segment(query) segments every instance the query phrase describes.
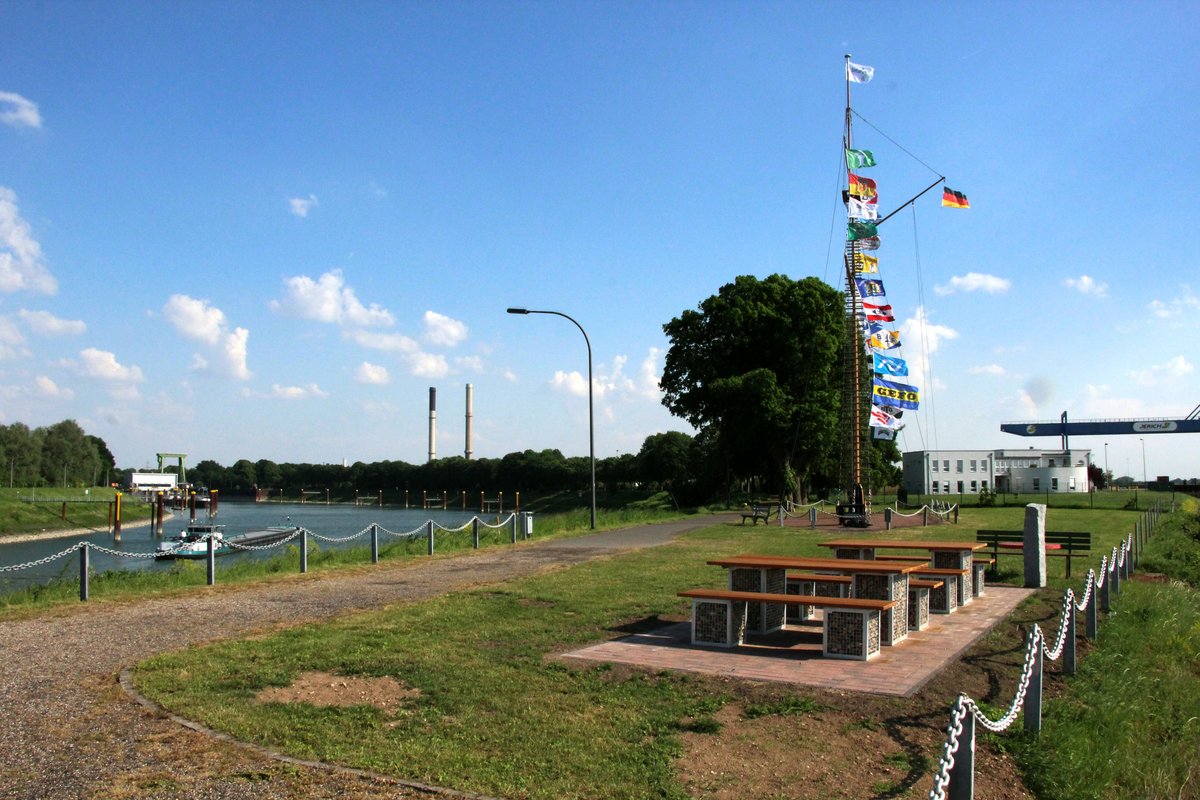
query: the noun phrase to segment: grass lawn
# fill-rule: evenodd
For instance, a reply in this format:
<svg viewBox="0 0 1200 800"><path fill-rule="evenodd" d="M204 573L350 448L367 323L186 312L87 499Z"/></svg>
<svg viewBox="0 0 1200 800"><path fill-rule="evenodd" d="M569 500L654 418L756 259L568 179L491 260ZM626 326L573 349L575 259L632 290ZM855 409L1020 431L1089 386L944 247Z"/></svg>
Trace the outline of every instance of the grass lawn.
<svg viewBox="0 0 1200 800"><path fill-rule="evenodd" d="M0 488L0 542L6 534L36 533L48 530L87 529L108 530L110 525L110 505L116 494L115 490L101 487L81 488L42 487L37 489L25 488ZM127 522L149 519L150 505L132 500L128 495L122 495L122 521Z"/></svg>
<svg viewBox="0 0 1200 800"><path fill-rule="evenodd" d="M744 797L747 787L758 787L760 796L803 797L915 796L927 790L951 703L960 690L999 708L1008 707L1020 668L1022 629L1038 621L1052 638L1057 632L1058 599L1063 588L1062 559L1049 559L1053 587L1035 596L963 659L910 699L881 698L611 667L567 668L553 654L620 635L627 626L687 618L688 608L675 592L693 586L720 585L725 575L705 560L745 551L827 555L808 530L722 525L687 535L671 545L609 557L552 573L245 640L224 642L156 657L138 666L134 677L141 691L173 711L235 736L289 753L464 790L514 798ZM1100 736L1097 721L1086 719L1070 750L1038 760L1020 755L1022 736L992 737L981 744L980 797L1028 797L1020 785L1050 786L1043 797L1168 797L1148 793L1089 794L1071 789L1075 751L1099 751L1094 740L1105 737L1115 749L1130 745L1124 734ZM255 702L265 689L285 687L312 672L352 677L397 679L410 690L393 707L316 705L305 702ZM1085 570L1134 526L1136 511L1050 510L1049 528L1093 532L1093 556L1080 561L1069 584L1079 590ZM1116 666L1103 668L1105 646L1143 639L1136 621L1127 630L1105 620L1098 649L1081 654L1081 676L1064 681L1048 666L1048 733L1057 708L1069 708L1089 669L1109 678ZM1020 528L1022 509L965 509L960 524L891 532L903 538L972 539L974 528ZM1164 715L1164 726L1195 752L1200 735L1188 714L1200 693L1193 676ZM699 753L731 753L740 740L769 761L755 775L733 755L710 771L722 778L684 772ZM1162 627L1186 653L1198 634L1178 605ZM1120 691L1101 687L1101 696L1124 692L1141 711L1159 708L1123 677ZM1191 769L1185 752L1171 751L1162 786ZM788 785L773 786L767 778L805 769ZM1135 616L1122 596L1111 619ZM765 758L779 742L791 742L782 758ZM1066 786L1042 781L1050 773L1067 775ZM1155 610L1154 592L1169 584L1143 584ZM1009 558L1008 575L1020 570L1020 558ZM1140 587L1127 593L1132 608Z"/></svg>

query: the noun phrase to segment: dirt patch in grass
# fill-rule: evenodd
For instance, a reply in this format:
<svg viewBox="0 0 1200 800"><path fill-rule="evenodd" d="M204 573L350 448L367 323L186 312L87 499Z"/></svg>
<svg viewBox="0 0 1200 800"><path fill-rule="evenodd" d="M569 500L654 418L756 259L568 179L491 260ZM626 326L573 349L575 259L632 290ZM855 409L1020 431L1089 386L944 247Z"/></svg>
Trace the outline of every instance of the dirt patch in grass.
<svg viewBox="0 0 1200 800"><path fill-rule="evenodd" d="M343 676L322 672L315 671L302 673L288 687L270 687L259 692L254 699L260 703L306 703L319 707L346 707L360 705L370 705L387 712L395 712L420 695L420 691L392 677L378 677L372 678Z"/></svg>

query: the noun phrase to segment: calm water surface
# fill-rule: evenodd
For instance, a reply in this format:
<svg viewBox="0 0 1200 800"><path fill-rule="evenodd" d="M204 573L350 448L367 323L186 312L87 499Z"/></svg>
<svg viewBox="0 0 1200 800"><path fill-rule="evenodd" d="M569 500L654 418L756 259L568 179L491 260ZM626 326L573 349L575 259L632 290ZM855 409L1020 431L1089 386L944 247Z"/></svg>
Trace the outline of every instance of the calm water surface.
<svg viewBox="0 0 1200 800"><path fill-rule="evenodd" d="M477 514L473 511L406 509L308 504L241 503L222 501L214 522L224 525L227 537L275 525L298 525L320 536L345 537L358 533L374 523L395 534L416 530L431 519L443 527L457 528ZM63 551L80 540L127 553L148 553L156 551L160 540L149 526L123 529L120 542L114 542L111 534L106 532L11 543L0 542L0 568L39 560ZM49 563L12 572L0 572L0 594L30 585L46 583L58 578L78 579L79 555L77 551ZM91 550L89 559L93 572L115 570L169 570L175 562L116 556ZM269 558L285 551L286 545L255 552L236 552L219 557L219 562L226 563L234 559ZM185 528L188 521L188 512L178 512L163 525L166 536L174 536ZM323 548L369 546L371 536L367 534L346 543L309 542ZM479 515L484 522L494 524L499 520L493 515ZM208 521L207 511L197 510L197 521ZM381 534L380 547L395 539ZM298 538L287 544L298 544Z"/></svg>

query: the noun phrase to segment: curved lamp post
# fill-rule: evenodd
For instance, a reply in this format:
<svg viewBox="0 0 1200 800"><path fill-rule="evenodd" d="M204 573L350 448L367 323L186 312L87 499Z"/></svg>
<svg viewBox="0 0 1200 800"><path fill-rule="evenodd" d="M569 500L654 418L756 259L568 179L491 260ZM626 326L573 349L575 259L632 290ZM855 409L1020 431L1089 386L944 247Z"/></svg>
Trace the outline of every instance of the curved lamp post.
<svg viewBox="0 0 1200 800"><path fill-rule="evenodd" d="M584 337L588 358L588 402L589 424L589 452L591 475L591 498L590 519L591 529L596 529L596 482L594 436L592 361L592 353L589 339L586 332L579 322L567 314L558 311L546 310L536 310L521 308L508 308L506 313L519 315L538 314L546 314L559 316L568 320L576 326Z"/></svg>

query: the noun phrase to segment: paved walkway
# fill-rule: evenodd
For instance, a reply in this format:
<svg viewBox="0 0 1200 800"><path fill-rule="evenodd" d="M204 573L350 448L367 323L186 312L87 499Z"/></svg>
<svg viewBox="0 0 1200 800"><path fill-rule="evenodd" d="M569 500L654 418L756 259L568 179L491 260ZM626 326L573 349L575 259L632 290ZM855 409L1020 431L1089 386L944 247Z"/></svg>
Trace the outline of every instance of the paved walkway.
<svg viewBox="0 0 1200 800"><path fill-rule="evenodd" d="M867 662L821 657L821 616L819 610L813 621L768 636L754 637L749 644L730 649L694 646L690 642L690 623L676 623L650 632L640 633L563 654L563 659L620 663L655 669L671 669L755 680L789 683L811 687L909 697L994 627L1035 590L992 586L980 598L948 615L934 614L925 630L913 632L899 645L883 647L879 656Z"/></svg>

